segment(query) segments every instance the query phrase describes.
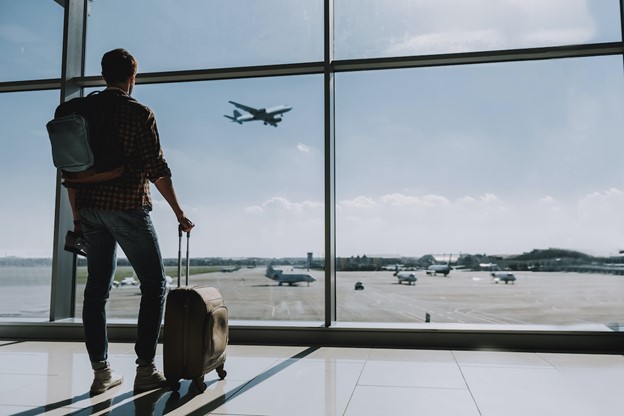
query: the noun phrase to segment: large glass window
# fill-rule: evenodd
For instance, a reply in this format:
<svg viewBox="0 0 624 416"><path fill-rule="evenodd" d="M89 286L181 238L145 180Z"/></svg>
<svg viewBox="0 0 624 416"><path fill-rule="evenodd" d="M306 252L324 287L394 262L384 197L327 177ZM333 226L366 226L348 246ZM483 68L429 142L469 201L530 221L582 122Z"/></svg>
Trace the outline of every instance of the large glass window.
<svg viewBox="0 0 624 416"><path fill-rule="evenodd" d="M45 126L46 122L51 119L59 99L59 91L14 93L0 94L0 111L3 115L2 135L0 157L0 191L3 196L0 200L0 263L0 318L27 318L48 319L49 313L55 198L56 170L52 163L50 146Z"/></svg>
<svg viewBox="0 0 624 416"><path fill-rule="evenodd" d="M621 57L594 58L339 74L336 78L336 142L338 294L338 319L349 321L425 322L429 313L432 323L607 324L624 320L624 280L615 274L602 274L615 260L623 241L624 171L620 158L624 148L621 138L624 91ZM372 305L381 293L392 300L374 307L352 309L352 304ZM445 266L450 261L453 268L447 276L429 265ZM412 272L417 279L415 285L397 277L408 277ZM355 282L361 281L366 290L354 291ZM517 281L504 281L511 272Z"/></svg>
<svg viewBox="0 0 624 416"><path fill-rule="evenodd" d="M285 1L277 0L231 1L223 2L199 0L188 0L181 3L168 0L147 0L133 1L131 8L125 0L91 1L88 24L86 71L88 75L100 74L100 58L103 53L114 48L123 47L132 52L140 62L140 71L145 72L198 69L319 61L323 59L323 0L299 0Z"/></svg>
<svg viewBox="0 0 624 416"><path fill-rule="evenodd" d="M320 321L324 320L323 241L323 108L321 75L162 85L138 85L132 94L155 111L166 158L172 170L176 192L187 214L196 225L190 237L191 282L212 284L222 291L227 301L231 319ZM153 193L155 205L153 216L164 257L169 258L167 273L176 281L175 259L178 249L177 222L171 210L155 189ZM276 127L259 121L236 123L225 117L249 114L228 101L271 112L271 107L284 105L292 109L276 116ZM110 306L110 316L126 317L136 313L138 287L121 285L113 290L111 302L123 302L127 307ZM311 276L316 280L308 284L305 279L291 286L289 282L293 275ZM132 269L121 266L117 280L132 276ZM266 277L269 267L283 272L272 280Z"/></svg>
<svg viewBox="0 0 624 416"><path fill-rule="evenodd" d="M621 41L619 1L615 0L596 1L586 0L554 0L550 1L532 0L521 1L506 0L335 0L335 59L387 57L498 50Z"/></svg>
<svg viewBox="0 0 624 416"><path fill-rule="evenodd" d="M56 2L52 0L40 0L18 1L2 0L0 4L0 53L2 57L0 61L0 82L22 80L53 78L61 77L62 42L63 36L63 8Z"/></svg>
<svg viewBox="0 0 624 416"><path fill-rule="evenodd" d="M619 255L624 227L619 217L624 207L624 173L619 158L624 146L620 137L624 98L622 55L369 71L349 71L333 73L335 89L336 225L338 320L350 322L588 325L603 330L624 321L624 260ZM161 84L136 86L134 96L154 110L178 196L196 227L191 236L191 280L220 287L226 297L232 320L324 321L327 316L324 282L325 234L324 202L330 190L324 188L325 146L325 105L323 74L169 83L165 73ZM48 318L56 172L52 165L45 125L58 103L58 91L16 92L22 80L24 89L49 88L45 80L61 76L64 2L50 0L0 1L0 84L0 108L4 115L0 172L5 180L2 184L0 254L0 317ZM290 64L324 60L324 0L258 1L85 0L87 11L85 75L100 75L100 57L108 50L124 46L139 59L141 73L271 65L282 74ZM476 52L487 62L490 51L523 48L529 60L533 48L566 46L571 56L575 46L622 41L621 3L616 0L489 1L335 0L333 16L335 60ZM177 225L170 208L153 187L153 214L172 287L176 283ZM108 312L111 318L136 318L138 286L131 285L133 273L122 253ZM244 121L252 110L282 105L291 108L274 122ZM78 259L76 315L80 317L86 272L84 259Z"/></svg>

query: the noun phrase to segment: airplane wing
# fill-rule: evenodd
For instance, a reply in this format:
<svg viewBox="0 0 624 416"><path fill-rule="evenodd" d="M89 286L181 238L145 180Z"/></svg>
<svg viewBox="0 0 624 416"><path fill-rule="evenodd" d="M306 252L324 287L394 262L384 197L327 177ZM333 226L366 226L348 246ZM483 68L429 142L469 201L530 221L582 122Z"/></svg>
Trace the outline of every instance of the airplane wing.
<svg viewBox="0 0 624 416"><path fill-rule="evenodd" d="M231 101L227 101L231 104L251 114L255 115L262 112L262 110L254 109L256 108L251 107L241 104Z"/></svg>

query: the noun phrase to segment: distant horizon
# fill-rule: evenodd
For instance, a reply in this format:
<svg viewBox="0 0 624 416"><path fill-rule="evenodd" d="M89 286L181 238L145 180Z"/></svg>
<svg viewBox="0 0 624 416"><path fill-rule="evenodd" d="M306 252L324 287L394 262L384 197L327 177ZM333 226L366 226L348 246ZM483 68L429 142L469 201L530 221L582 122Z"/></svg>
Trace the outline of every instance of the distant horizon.
<svg viewBox="0 0 624 416"><path fill-rule="evenodd" d="M593 258L605 258L624 257L624 254L619 253L615 255L595 255L579 250L560 247L549 247L547 248L535 248L518 253L507 253L503 254L499 253L496 254L482 253L458 252L457 254L451 253L427 253L419 255L383 254L374 254L360 253L349 255L336 256L336 259L342 258L363 257L379 259L392 259L396 258L419 259L426 256L432 256L438 261L443 261L451 254L451 262L455 262L464 255L472 256L495 257L506 258L526 254L535 251L560 250L580 253ZM235 260L247 260L260 259L264 260L277 259L296 259L307 260L307 255L301 256L190 256L191 259L212 259ZM52 257L33 257L10 255L4 255L0 260L7 259L32 260L52 260ZM177 260L176 257L163 256L164 261ZM117 259L127 261L127 257L118 255ZM324 259L324 256L314 256L313 254L312 259ZM83 257L79 257L78 260L87 261Z"/></svg>

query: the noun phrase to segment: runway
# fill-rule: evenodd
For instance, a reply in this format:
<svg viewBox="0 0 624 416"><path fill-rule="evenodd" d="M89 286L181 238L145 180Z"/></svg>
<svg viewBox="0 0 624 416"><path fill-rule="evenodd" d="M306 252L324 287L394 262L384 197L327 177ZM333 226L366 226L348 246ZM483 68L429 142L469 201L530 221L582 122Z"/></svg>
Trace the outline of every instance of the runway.
<svg viewBox="0 0 624 416"><path fill-rule="evenodd" d="M424 271L415 272L418 280L414 285L400 284L390 271L373 272L338 272L337 277L337 320L348 322L424 323L428 313L432 323L447 324L602 325L624 322L624 276L574 273L516 273L517 280L514 284L494 283L488 272L453 271L448 277L426 275ZM312 270L308 272L318 280L308 285L302 282L295 286L280 285L264 276L265 267L257 267L252 269L241 269L231 273L216 272L191 276L192 284L206 284L219 288L223 294L232 320L324 321L324 272ZM109 317L134 318L138 314L139 292L137 287L113 288L109 304ZM78 287L77 317L81 308L82 288ZM355 282L362 282L365 290L354 290ZM276 266L286 273L291 272L290 267ZM300 274L304 270L293 270Z"/></svg>

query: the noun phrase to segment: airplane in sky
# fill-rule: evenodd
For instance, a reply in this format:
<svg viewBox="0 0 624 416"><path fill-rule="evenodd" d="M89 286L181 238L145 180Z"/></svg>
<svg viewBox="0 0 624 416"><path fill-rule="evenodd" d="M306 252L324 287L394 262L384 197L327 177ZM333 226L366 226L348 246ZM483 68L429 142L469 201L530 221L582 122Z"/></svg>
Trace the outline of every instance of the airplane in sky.
<svg viewBox="0 0 624 416"><path fill-rule="evenodd" d="M507 285L510 281L513 285L516 280L516 278L514 274L509 272L492 272L491 275L493 279L493 281L497 284L502 281Z"/></svg>
<svg viewBox="0 0 624 416"><path fill-rule="evenodd" d="M402 282L407 282L409 286L410 285L413 284L417 281L417 276L416 278L415 272L409 271L400 271L398 265L395 266L395 272L392 274L398 278L399 284L402 284Z"/></svg>
<svg viewBox="0 0 624 416"><path fill-rule="evenodd" d="M284 113L291 111L293 107L284 105L275 106L267 109L263 108L258 109L231 101L227 101L231 104L247 113L248 114L242 114L236 109L233 110L233 116L225 115L223 116L236 123L241 124L245 122L257 120L262 121L264 125L271 125L277 128L277 123L281 122Z"/></svg>
<svg viewBox="0 0 624 416"><path fill-rule="evenodd" d="M316 279L308 274L298 273L294 273L284 274L282 270L273 268L272 265L268 265L265 276L273 280L278 282L278 286L282 286L283 283L287 283L290 287L291 286L299 282L307 282L309 287L310 282L314 282Z"/></svg>
<svg viewBox="0 0 624 416"><path fill-rule="evenodd" d="M450 264L451 260L451 255L449 255L449 259L447 264L438 264L430 265L427 270L426 273L429 275L434 275L434 276L439 273L446 277L450 272L452 268Z"/></svg>

